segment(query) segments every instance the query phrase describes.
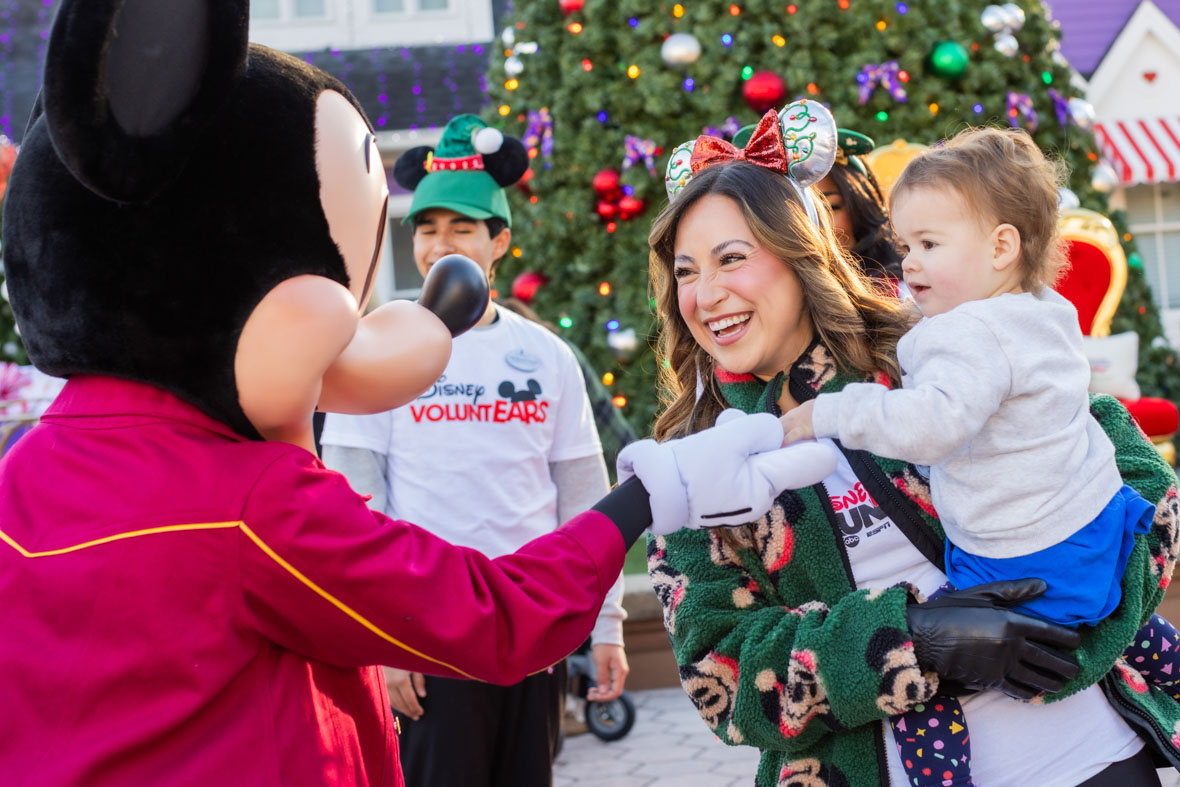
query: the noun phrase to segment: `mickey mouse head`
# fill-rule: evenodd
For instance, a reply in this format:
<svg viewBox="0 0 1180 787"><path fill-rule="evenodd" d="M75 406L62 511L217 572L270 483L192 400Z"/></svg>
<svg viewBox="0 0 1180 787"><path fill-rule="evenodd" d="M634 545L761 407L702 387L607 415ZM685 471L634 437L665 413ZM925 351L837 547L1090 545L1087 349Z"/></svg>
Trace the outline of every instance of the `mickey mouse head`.
<svg viewBox="0 0 1180 787"><path fill-rule="evenodd" d="M513 403L531 401L535 401L537 396L542 393L541 386L537 380L531 378L527 380L526 388L517 391L514 384L510 381L506 380L501 383L498 389L499 395Z"/></svg>

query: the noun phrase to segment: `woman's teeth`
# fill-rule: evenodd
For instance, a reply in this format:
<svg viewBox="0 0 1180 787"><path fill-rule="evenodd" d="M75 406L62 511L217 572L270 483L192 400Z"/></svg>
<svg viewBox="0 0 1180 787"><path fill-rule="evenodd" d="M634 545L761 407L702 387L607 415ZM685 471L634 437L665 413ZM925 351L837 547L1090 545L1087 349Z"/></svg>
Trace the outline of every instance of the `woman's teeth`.
<svg viewBox="0 0 1180 787"><path fill-rule="evenodd" d="M729 317L719 320L708 322L707 324L710 330L719 336L726 336L735 333L737 329L736 327L749 320L750 314L746 314Z"/></svg>

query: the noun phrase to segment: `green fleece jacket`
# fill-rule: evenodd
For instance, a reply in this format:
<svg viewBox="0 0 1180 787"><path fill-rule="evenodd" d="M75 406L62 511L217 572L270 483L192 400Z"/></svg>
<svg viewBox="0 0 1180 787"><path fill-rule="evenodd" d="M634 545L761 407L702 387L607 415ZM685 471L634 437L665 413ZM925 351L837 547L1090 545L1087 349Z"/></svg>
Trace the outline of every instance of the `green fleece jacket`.
<svg viewBox="0 0 1180 787"><path fill-rule="evenodd" d="M756 782L759 787L818 785L865 787L887 784L882 720L929 699L937 687L937 676L918 668L904 612L912 591L904 587L857 591L830 502L821 485L782 493L767 516L735 532L741 544L735 549L714 530L684 531L648 540L649 573L661 603L683 686L713 732L728 744L756 746L763 751ZM1180 705L1158 688L1149 687L1120 655L1161 600L1175 566L1180 509L1175 476L1116 399L1095 395L1090 408L1115 445L1118 466L1126 482L1158 507L1151 532L1138 538L1122 582L1123 598L1115 612L1097 626L1082 628L1083 645L1075 654L1082 671L1051 702L1100 681L1113 706L1148 740L1162 760L1180 766ZM860 482L898 527L931 562L942 568L945 538L932 505L928 482L910 465L856 451L844 451ZM748 376L718 376L728 404L748 412L777 411L777 399L783 383L798 402L867 378L840 373L828 350L816 343L780 378L767 384Z"/></svg>

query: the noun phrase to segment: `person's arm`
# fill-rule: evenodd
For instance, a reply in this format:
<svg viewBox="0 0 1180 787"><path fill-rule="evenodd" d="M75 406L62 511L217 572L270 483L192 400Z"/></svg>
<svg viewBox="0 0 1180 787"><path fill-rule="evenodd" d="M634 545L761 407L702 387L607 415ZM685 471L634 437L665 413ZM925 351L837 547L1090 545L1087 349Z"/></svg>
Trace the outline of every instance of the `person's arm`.
<svg viewBox="0 0 1180 787"><path fill-rule="evenodd" d="M1149 533L1137 537L1122 580L1122 599L1114 612L1095 626L1081 626L1082 646L1074 655L1082 668L1078 676L1059 693L1045 698L1049 701L1062 699L1096 682L1106 674L1158 606L1170 581L1180 545L1180 500L1175 472L1162 458L1123 406L1114 397L1092 394L1090 398L1091 413L1103 427L1115 447L1115 459L1124 481L1157 509Z"/></svg>
<svg viewBox="0 0 1180 787"><path fill-rule="evenodd" d="M322 448L324 465L331 469L337 471L347 478L352 489L360 495L369 497L368 506L371 510L385 513L386 509L386 485L387 461L385 456L373 450L329 444L324 444Z"/></svg>
<svg viewBox="0 0 1180 787"><path fill-rule="evenodd" d="M592 655L598 680L588 699L595 701L608 701L622 694L629 668L623 644L622 626L626 613L622 605L623 583L621 573L607 594L591 635ZM550 463L550 473L556 487L559 521L566 521L589 508L606 493L609 487L603 457L599 455Z"/></svg>
<svg viewBox="0 0 1180 787"><path fill-rule="evenodd" d="M646 492L638 478L595 504L611 510L610 517L595 509L582 514L555 532L534 540L515 553L493 560L473 550L455 546L415 526L369 511L340 475L325 471L311 455L293 450L279 458L259 479L242 513L240 558L244 598L243 612L252 627L281 646L329 663L341 665L383 664L407 670L510 684L565 657L587 638L606 592L621 570L625 551L650 521Z"/></svg>
<svg viewBox="0 0 1180 787"><path fill-rule="evenodd" d="M839 392L817 396L811 420L816 438L837 437L846 447L922 465L938 464L975 436L1011 390L1011 367L999 342L985 323L970 315L947 315L919 328L912 338L912 357L902 360L911 366L904 390L870 383L848 385Z"/></svg>

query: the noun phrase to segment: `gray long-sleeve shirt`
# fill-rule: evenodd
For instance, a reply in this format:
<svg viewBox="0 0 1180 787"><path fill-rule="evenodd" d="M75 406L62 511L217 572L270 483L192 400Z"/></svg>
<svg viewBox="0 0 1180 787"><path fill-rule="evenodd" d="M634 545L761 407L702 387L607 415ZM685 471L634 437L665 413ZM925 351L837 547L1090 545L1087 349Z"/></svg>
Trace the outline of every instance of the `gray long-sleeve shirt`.
<svg viewBox="0 0 1180 787"><path fill-rule="evenodd" d="M1029 554L1061 542L1094 519L1122 485L1111 442L1089 413L1087 390L1090 372L1074 307L1050 288L1035 293L1008 294L964 304L944 314L922 319L897 344L903 388L892 390L876 384L851 384L838 393L818 396L812 419L817 437L837 437L847 447L930 466L934 504L951 541L967 552L985 557L1006 558Z"/></svg>

